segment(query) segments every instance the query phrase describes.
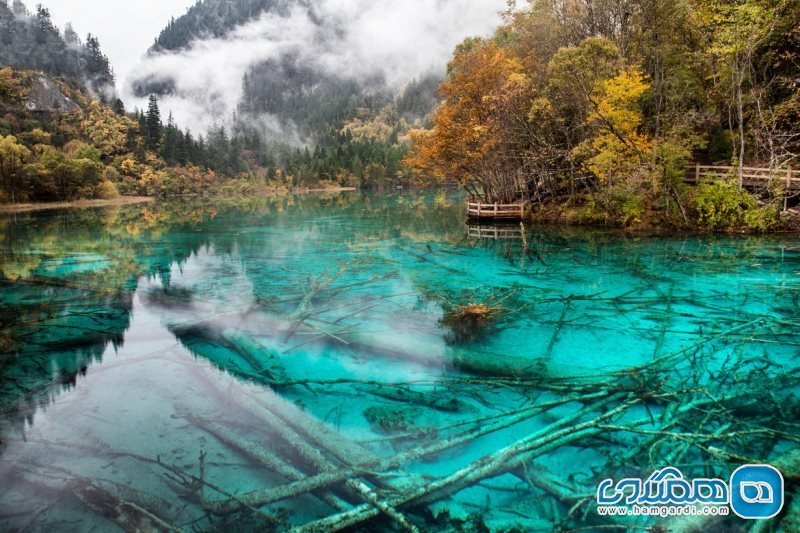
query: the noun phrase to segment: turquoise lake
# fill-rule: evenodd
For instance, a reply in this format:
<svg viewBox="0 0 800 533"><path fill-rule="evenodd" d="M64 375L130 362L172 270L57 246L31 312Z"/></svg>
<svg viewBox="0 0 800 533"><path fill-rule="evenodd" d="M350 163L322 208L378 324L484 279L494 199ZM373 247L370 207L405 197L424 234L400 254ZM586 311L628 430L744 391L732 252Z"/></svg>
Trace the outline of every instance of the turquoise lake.
<svg viewBox="0 0 800 533"><path fill-rule="evenodd" d="M610 230L467 224L460 192L375 195L349 192L262 199L235 205L205 201L2 215L0 230L0 531L105 531L124 530L243 531L592 531L623 526L730 531L751 527L738 517L706 518L602 517L593 498L600 480L644 476L667 466L679 467L687 477L727 477L748 460L776 464L790 481L800 474L800 240L797 236L639 235ZM790 532L800 513L796 502L778 527Z"/></svg>

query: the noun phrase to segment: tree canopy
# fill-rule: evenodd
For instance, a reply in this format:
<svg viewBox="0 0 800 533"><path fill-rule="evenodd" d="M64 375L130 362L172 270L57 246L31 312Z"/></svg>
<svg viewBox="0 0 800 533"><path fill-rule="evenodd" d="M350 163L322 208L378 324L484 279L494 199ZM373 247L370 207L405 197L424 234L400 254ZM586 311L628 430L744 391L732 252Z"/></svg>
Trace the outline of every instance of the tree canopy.
<svg viewBox="0 0 800 533"><path fill-rule="evenodd" d="M790 81L797 71L800 4L787 0L742 0L735 3L712 0L529 0L511 3L503 24L491 39L468 39L457 49L439 93L443 101L433 116L433 129L411 132L412 150L405 164L444 180L458 180L474 194L489 202L526 198L538 203L567 195L570 201L596 207L607 216L630 224L657 211L664 220L686 215L685 206L694 200L682 188L683 167L691 161L783 168L796 162L800 151L800 134L797 129L800 89Z"/></svg>

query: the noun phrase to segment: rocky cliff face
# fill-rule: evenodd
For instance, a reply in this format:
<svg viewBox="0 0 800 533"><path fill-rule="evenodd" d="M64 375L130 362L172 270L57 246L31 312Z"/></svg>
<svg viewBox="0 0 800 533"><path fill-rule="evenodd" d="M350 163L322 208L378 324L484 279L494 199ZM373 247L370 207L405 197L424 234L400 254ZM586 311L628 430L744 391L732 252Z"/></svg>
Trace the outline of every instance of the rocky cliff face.
<svg viewBox="0 0 800 533"><path fill-rule="evenodd" d="M50 79L42 74L32 79L32 85L26 101L25 106L29 111L36 112L49 112L72 113L79 111L80 107L61 92L57 85Z"/></svg>

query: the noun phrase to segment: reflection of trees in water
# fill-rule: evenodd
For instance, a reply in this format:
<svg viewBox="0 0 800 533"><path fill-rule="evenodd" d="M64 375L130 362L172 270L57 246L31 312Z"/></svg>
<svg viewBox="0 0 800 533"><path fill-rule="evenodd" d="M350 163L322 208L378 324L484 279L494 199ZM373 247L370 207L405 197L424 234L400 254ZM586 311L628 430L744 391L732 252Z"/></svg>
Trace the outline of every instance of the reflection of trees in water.
<svg viewBox="0 0 800 533"><path fill-rule="evenodd" d="M32 417L38 407L47 403L56 394L75 386L79 375L83 374L92 363L100 361L108 345L120 346L123 340L123 335L129 324L131 307L131 294L124 291L109 295L78 289L50 287L44 290L32 291L30 285L21 287L19 283L11 284L2 281L3 294L0 311L3 315L5 348L0 356L0 428L4 424L3 419L15 426Z"/></svg>
<svg viewBox="0 0 800 533"><path fill-rule="evenodd" d="M247 239L208 238L208 234L246 226L295 227L298 220L307 221L305 229L323 228L335 219L346 223L374 219L369 236L391 236L398 221L394 218L399 211L404 229L446 236L445 228L452 227L453 212L444 205L432 210L422 197L368 197L356 193L255 199L244 202L198 200L108 208L18 214L0 218L0 407L1 417L19 424L58 391L70 388L92 363L100 360L108 345L121 346L130 321L133 294L141 276L160 278L163 288L158 297L162 303L192 297L183 289L170 286L170 275L173 265L181 265L202 247L212 243L216 254L228 254L236 245L243 252L261 253L263 243ZM368 238L353 225L353 243Z"/></svg>
<svg viewBox="0 0 800 533"><path fill-rule="evenodd" d="M119 209L72 210L55 213L17 215L0 220L0 412L1 417L14 426L31 416L39 405L46 404L54 394L75 385L78 377L94 362L99 362L108 345L121 346L130 321L133 294L140 276L157 276L167 280L173 263L181 263L202 245L202 237L160 240L152 239L172 226L175 217L170 213L160 213L148 207L127 207Z"/></svg>

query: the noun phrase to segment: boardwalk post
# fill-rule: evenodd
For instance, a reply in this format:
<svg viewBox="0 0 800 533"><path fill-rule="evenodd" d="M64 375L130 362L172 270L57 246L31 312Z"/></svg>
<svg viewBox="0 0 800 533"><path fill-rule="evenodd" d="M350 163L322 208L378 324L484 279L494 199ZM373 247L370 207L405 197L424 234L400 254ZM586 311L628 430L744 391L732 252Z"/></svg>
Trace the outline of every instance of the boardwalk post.
<svg viewBox="0 0 800 533"><path fill-rule="evenodd" d="M695 168L695 183L699 183L700 179L700 164L698 163Z"/></svg>

